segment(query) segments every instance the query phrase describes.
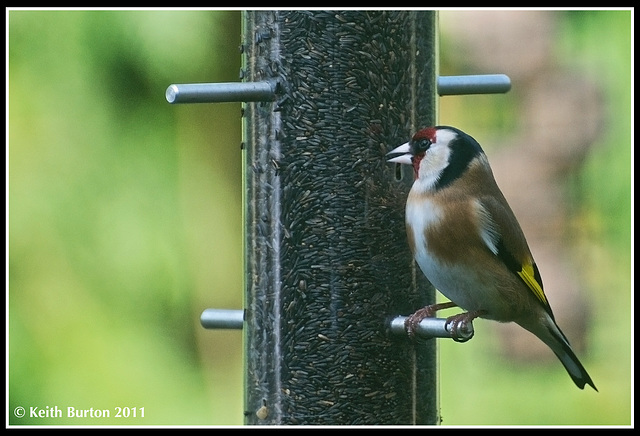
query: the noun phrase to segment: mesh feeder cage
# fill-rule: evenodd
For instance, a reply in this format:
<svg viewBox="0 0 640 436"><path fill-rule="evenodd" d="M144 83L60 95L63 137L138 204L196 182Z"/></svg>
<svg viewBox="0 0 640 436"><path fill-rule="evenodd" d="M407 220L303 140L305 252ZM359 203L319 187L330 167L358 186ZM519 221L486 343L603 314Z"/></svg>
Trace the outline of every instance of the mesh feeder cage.
<svg viewBox="0 0 640 436"><path fill-rule="evenodd" d="M245 275L245 424L372 425L436 424L439 420L436 396L436 340L412 342L405 336L388 334L389 319L434 302L434 291L415 266L405 236L404 203L413 180L412 169L386 163L385 153L408 138L419 126L432 125L436 119L436 11L243 11L243 81L273 84L274 101L246 103L244 111Z"/></svg>

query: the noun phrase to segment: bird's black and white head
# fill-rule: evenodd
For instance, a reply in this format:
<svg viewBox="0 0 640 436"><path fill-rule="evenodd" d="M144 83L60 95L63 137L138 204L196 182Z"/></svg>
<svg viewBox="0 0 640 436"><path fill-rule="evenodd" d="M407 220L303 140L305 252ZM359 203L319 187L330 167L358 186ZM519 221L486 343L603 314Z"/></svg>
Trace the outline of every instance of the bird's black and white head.
<svg viewBox="0 0 640 436"><path fill-rule="evenodd" d="M424 128L416 132L410 141L396 148L386 155L395 155L387 161L414 166L415 183L424 191L441 189L460 177L466 170L474 158L479 157L486 160L484 153L481 147L475 139L458 129L447 126L437 126Z"/></svg>

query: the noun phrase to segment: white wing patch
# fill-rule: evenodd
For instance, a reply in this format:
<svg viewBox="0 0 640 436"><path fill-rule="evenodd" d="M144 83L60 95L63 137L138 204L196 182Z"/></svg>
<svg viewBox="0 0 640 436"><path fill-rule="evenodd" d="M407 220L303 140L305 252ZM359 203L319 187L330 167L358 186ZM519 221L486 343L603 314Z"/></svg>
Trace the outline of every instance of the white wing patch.
<svg viewBox="0 0 640 436"><path fill-rule="evenodd" d="M496 255L498 254L498 249L497 245L500 239L500 233L493 219L480 200L476 200L475 203L477 218L478 216L479 233L483 241L490 250L490 251Z"/></svg>

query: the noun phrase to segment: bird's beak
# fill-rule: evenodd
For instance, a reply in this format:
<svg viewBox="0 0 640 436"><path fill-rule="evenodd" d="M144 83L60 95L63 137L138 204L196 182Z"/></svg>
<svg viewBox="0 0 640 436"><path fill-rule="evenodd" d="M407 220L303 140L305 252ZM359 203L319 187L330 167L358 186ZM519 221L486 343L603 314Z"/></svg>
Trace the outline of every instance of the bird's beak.
<svg viewBox="0 0 640 436"><path fill-rule="evenodd" d="M397 163L410 165L412 164L409 141L394 149L387 154L387 156L396 155L396 156L389 159L386 161Z"/></svg>

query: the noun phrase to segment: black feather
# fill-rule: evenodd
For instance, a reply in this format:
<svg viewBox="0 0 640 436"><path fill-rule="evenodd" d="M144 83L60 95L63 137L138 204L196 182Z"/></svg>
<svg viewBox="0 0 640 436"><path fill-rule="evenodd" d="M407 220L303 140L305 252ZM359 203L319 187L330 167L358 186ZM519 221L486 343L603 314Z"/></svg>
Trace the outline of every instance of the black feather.
<svg viewBox="0 0 640 436"><path fill-rule="evenodd" d="M451 153L448 166L443 171L435 187L437 189L444 188L458 178L464 173L473 159L483 151L479 143L471 136L456 128L448 126L439 126L435 129L445 128L457 132L457 137L450 143Z"/></svg>

